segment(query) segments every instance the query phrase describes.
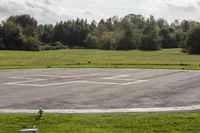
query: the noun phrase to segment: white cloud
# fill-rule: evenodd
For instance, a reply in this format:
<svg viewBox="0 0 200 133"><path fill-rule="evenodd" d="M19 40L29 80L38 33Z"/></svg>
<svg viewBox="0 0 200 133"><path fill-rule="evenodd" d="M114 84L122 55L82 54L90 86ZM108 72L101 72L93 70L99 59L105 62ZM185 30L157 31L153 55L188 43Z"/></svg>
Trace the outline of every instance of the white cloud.
<svg viewBox="0 0 200 133"><path fill-rule="evenodd" d="M94 19L98 20L102 18L107 18L116 15L121 17L130 13L141 14L147 17L151 14L158 18L158 17L162 17L170 21L170 22L176 19L176 18L181 19L189 19L200 20L200 0L153 0L155 1L149 0L139 0L141 1L135 0L72 0L35 0L33 1L29 0L0 0L0 21L12 15L29 14L33 16L41 23L53 23L57 22L61 20L66 20L78 17L81 18L86 18L90 20Z"/></svg>

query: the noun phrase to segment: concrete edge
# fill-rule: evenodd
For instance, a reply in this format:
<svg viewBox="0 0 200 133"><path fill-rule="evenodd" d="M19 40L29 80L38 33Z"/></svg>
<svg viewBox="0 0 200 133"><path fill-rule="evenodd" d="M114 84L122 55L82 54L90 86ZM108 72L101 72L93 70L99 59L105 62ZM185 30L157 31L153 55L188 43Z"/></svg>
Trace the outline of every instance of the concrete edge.
<svg viewBox="0 0 200 133"><path fill-rule="evenodd" d="M193 106L188 106L176 107L172 107L148 108L136 108L118 109L55 109L43 110L45 114L103 114L124 113L157 113L174 112L187 112L200 111L200 105L195 105ZM23 109L0 109L0 114L37 114L39 110Z"/></svg>

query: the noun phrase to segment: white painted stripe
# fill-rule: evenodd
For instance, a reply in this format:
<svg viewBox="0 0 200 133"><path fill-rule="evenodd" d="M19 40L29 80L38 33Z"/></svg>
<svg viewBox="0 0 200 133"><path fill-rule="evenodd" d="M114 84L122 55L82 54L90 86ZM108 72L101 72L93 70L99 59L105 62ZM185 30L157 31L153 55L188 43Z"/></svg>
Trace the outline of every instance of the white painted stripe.
<svg viewBox="0 0 200 133"><path fill-rule="evenodd" d="M11 85L18 85L25 86L40 87L46 87L50 86L63 85L75 83L80 83L78 79L78 81L66 82L59 83L47 84L43 85L35 84L29 84L31 83L41 81L48 81L48 79L41 79L33 78L34 77L40 76L41 77L51 77L64 78L73 77L71 78L76 77L81 77L92 76L99 75L95 73L93 74L78 75L70 76L63 76L47 75L33 75L25 76L13 77L9 77L13 79L27 80L25 81L20 81L14 82L4 83L2 84ZM31 76L32 78L30 78Z"/></svg>
<svg viewBox="0 0 200 133"><path fill-rule="evenodd" d="M12 77L8 77L12 79L17 79L30 80L39 79L37 78L34 77L49 77L52 78L50 77L57 78L68 78L79 77L94 76L99 75L95 73L96 74L92 74L78 75L66 76L52 75L30 75L26 76ZM38 78L40 79L42 78ZM46 80L48 80L47 78Z"/></svg>
<svg viewBox="0 0 200 133"><path fill-rule="evenodd" d="M32 80L22 81L15 82L3 83L4 84L13 85L17 85L18 84L19 85L23 83L36 82L41 81L45 81L47 79L30 79Z"/></svg>
<svg viewBox="0 0 200 133"><path fill-rule="evenodd" d="M154 108L136 108L118 109L73 109L69 110L65 109L56 109L44 110L44 113L47 114L53 114L57 113L62 114L84 114L97 113L101 114L102 113L150 113L173 112L178 112L195 111L200 111L200 105L195 105L193 106L174 107ZM38 113L38 110L19 109L0 109L0 114L34 114Z"/></svg>
<svg viewBox="0 0 200 133"><path fill-rule="evenodd" d="M9 85L13 85L22 86L35 87L45 87L43 85L33 84L7 84Z"/></svg>
<svg viewBox="0 0 200 133"><path fill-rule="evenodd" d="M125 77L128 77L130 75L117 75L119 76L115 76L103 78L101 79L117 79Z"/></svg>
<svg viewBox="0 0 200 133"><path fill-rule="evenodd" d="M59 75L39 75L45 77L50 77L63 78L69 78L73 77L71 78L76 77L81 77L94 76L99 75L97 74L87 74L83 75L71 75L67 76Z"/></svg>
<svg viewBox="0 0 200 133"><path fill-rule="evenodd" d="M64 85L68 84L79 83L79 81L73 81L71 82L65 82L61 83L47 84L43 85L35 84L21 84L23 83L11 84L11 83L7 85L15 85L26 86L39 87L46 87L51 86Z"/></svg>
<svg viewBox="0 0 200 133"><path fill-rule="evenodd" d="M121 84L122 85L129 85L139 83L148 82L148 80L137 80L137 81L125 83Z"/></svg>
<svg viewBox="0 0 200 133"><path fill-rule="evenodd" d="M27 75L25 76L20 76L14 77L10 77L8 78L17 79L38 79L34 77L46 77L51 75Z"/></svg>
<svg viewBox="0 0 200 133"><path fill-rule="evenodd" d="M35 78L31 78L19 77L8 77L11 79L17 79L28 80L31 79L29 80L33 79L37 79Z"/></svg>
<svg viewBox="0 0 200 133"><path fill-rule="evenodd" d="M41 81L46 81L46 79L36 79L34 80L21 81L15 82L4 83L2 84L11 85L25 86L40 87L46 87L53 86L64 85L76 83L81 83L96 84L100 84L115 85L122 85L124 86L133 84L146 82L149 80L140 80L132 82L125 83L119 84L121 83L116 83L110 82L92 81L80 80L68 82L55 83L49 84L39 85L41 84L31 84L29 83Z"/></svg>
<svg viewBox="0 0 200 133"><path fill-rule="evenodd" d="M80 83L80 81L71 81L73 82L68 82L56 83L50 84L42 85L42 87L54 86L61 85L71 84L76 83Z"/></svg>
<svg viewBox="0 0 200 133"><path fill-rule="evenodd" d="M79 81L80 83L84 83L97 84L102 84L115 85L119 85L119 83L106 82L102 82L92 81Z"/></svg>

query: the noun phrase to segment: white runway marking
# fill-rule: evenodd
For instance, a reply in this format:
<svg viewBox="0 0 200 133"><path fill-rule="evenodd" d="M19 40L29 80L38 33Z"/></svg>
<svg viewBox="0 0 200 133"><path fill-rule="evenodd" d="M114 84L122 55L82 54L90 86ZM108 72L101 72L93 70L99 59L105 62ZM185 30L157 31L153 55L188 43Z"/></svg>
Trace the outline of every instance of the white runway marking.
<svg viewBox="0 0 200 133"><path fill-rule="evenodd" d="M130 75L124 75L106 74L101 74L95 73L93 74L73 75L69 76L53 75L33 75L25 76L13 77L9 77L12 79L23 80L14 82L5 83L3 84L10 85L17 85L35 87L44 87L55 86L71 84L76 83L99 84L116 85L120 85L124 86L129 85L146 82L149 80L137 80L129 78L126 78L132 76ZM69 78L69 81L67 82L64 81L62 82L51 83L37 84L37 82L45 81L47 82L51 82L49 81L53 79L51 78L65 79ZM82 78L86 77L87 78L89 76L96 76L92 78L94 79L92 80L97 79L102 80L102 81L95 81L79 79L72 79L75 78ZM97 76L104 76L103 78ZM120 81L124 83L120 83L117 81ZM107 82L103 81L104 80L107 80ZM70 81L70 80L74 80L75 81ZM111 81L113 82L108 82Z"/></svg>
<svg viewBox="0 0 200 133"><path fill-rule="evenodd" d="M57 114L55 113L64 114L89 114L96 113L100 114L113 113L154 113L171 112L179 112L196 111L200 111L200 105L193 105L195 106L190 106L176 107L172 107L148 108L136 108L118 109L73 109L69 110L65 109L56 109L44 110L44 113L47 114ZM38 112L38 110L20 109L0 109L0 114L37 114Z"/></svg>
<svg viewBox="0 0 200 133"><path fill-rule="evenodd" d="M121 78L128 77L130 75L117 75L115 76L103 78L101 79L108 79L119 80L120 79L121 81Z"/></svg>
<svg viewBox="0 0 200 133"><path fill-rule="evenodd" d="M120 85L117 83L106 82L102 82L90 81L79 81L80 83L84 83L97 84L102 84L115 85Z"/></svg>
<svg viewBox="0 0 200 133"><path fill-rule="evenodd" d="M14 82L6 83L3 84L13 84L15 85L16 84L26 83L33 82L44 81L46 79L30 79L32 80L22 81Z"/></svg>
<svg viewBox="0 0 200 133"><path fill-rule="evenodd" d="M80 81L74 81L70 82L66 82L58 83L50 84L42 85L42 87L54 86L63 85L71 84L76 83L80 83Z"/></svg>
<svg viewBox="0 0 200 133"><path fill-rule="evenodd" d="M68 76L58 75L45 75L47 74L43 75L45 74L40 75L42 74L36 75L31 75L25 76L13 77L9 77L12 78L21 79L19 78L24 79L34 79L32 78L27 78L30 77L61 77L65 78L70 77L82 77L89 76L100 75L97 73L93 73L95 74L89 74L75 75Z"/></svg>
<svg viewBox="0 0 200 133"><path fill-rule="evenodd" d="M45 79L30 79L26 81L24 81L12 82L8 83L4 83L4 84L9 85L15 85L28 86L32 86L35 87L33 86L38 87L43 87L41 85L33 84L29 84L31 81L31 83L41 81L45 81Z"/></svg>
<svg viewBox="0 0 200 133"><path fill-rule="evenodd" d="M129 85L133 84L140 83L148 82L148 80L137 80L137 81L125 83L121 84L122 85Z"/></svg>
<svg viewBox="0 0 200 133"><path fill-rule="evenodd" d="M127 78L124 77L130 77L130 75L114 75L110 77L102 78L103 79L112 80L125 81L133 81L135 79Z"/></svg>

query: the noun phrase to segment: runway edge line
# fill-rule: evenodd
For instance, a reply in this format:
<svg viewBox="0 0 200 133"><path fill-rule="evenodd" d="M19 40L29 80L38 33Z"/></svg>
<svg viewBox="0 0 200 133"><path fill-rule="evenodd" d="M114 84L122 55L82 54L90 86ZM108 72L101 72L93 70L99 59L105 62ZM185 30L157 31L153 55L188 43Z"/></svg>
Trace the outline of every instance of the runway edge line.
<svg viewBox="0 0 200 133"><path fill-rule="evenodd" d="M189 106L175 107L151 108L136 108L118 109L55 109L43 110L45 114L95 114L118 113L154 113L171 112L181 112L196 111L200 111L200 105L195 105L193 106ZM37 114L38 112L38 110L24 109L0 109L0 114Z"/></svg>

